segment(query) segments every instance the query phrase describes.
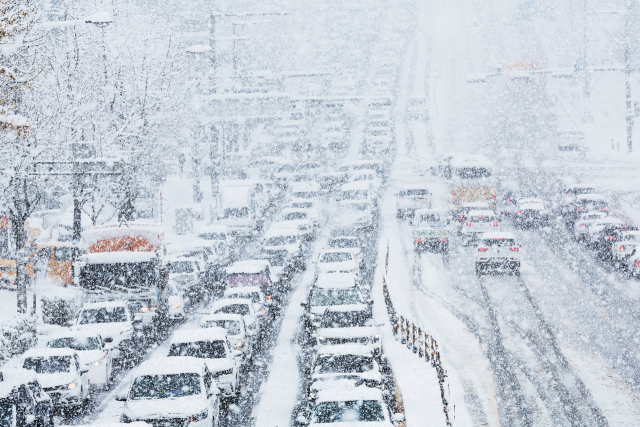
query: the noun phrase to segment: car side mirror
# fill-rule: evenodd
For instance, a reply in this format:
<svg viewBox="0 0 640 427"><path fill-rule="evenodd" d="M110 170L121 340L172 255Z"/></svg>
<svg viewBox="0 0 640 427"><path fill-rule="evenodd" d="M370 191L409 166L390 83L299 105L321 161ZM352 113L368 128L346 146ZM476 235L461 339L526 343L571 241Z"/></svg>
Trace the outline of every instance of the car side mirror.
<svg viewBox="0 0 640 427"><path fill-rule="evenodd" d="M413 226L413 220L409 220L409 225L412 226Z"/></svg>
<svg viewBox="0 0 640 427"><path fill-rule="evenodd" d="M127 395L125 394L117 394L115 398L116 401L122 402L126 402L127 398Z"/></svg>
<svg viewBox="0 0 640 427"><path fill-rule="evenodd" d="M234 358L234 359L238 359L242 357L244 355L239 351L235 350L231 352Z"/></svg>
<svg viewBox="0 0 640 427"><path fill-rule="evenodd" d="M111 351L113 350L113 346L109 344L104 344L103 349L107 351Z"/></svg>
<svg viewBox="0 0 640 427"><path fill-rule="evenodd" d="M392 416L392 421L397 422L402 422L405 420L405 416L404 413L397 413Z"/></svg>
<svg viewBox="0 0 640 427"><path fill-rule="evenodd" d="M89 372L89 370L87 369L80 369L80 371L79 371L81 375L83 375Z"/></svg>

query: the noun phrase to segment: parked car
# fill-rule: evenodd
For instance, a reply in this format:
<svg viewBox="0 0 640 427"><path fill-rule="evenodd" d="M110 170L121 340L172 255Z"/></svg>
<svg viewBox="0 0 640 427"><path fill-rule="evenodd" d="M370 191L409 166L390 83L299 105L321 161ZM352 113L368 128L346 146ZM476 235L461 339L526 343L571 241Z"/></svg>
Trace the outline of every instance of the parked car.
<svg viewBox="0 0 640 427"><path fill-rule="evenodd" d="M111 345L104 342L101 336L97 333L86 333L74 331L70 331L58 333L49 338L47 344L47 348L68 348L75 351L79 358L81 367L88 370L87 377L90 385L105 386L109 383L112 373L112 357L111 353L112 349Z"/></svg>
<svg viewBox="0 0 640 427"><path fill-rule="evenodd" d="M226 329L218 327L210 327L208 328L188 329L175 331L171 339L167 356L173 357L180 356L189 356L204 359L211 374L215 380L218 388L224 396L238 397L240 391L238 367L236 361L243 354L232 350L231 346L226 337Z"/></svg>
<svg viewBox="0 0 640 427"><path fill-rule="evenodd" d="M68 348L45 348L43 349L30 349L21 356L22 368L34 371L42 387L52 400L55 407L78 407L84 405L89 397L88 369L81 365L77 352Z"/></svg>
<svg viewBox="0 0 640 427"><path fill-rule="evenodd" d="M220 407L219 390L212 375L209 371L206 363L202 358L184 357L173 357L153 358L145 361L136 369L133 380L125 394L116 395L116 400L124 403L120 422L127 423L138 421L143 421L155 426L176 424L194 427L205 427L218 426L220 422Z"/></svg>
<svg viewBox="0 0 640 427"><path fill-rule="evenodd" d="M514 234L506 232L483 233L478 240L475 260L476 274L482 275L488 272L511 272L517 275L520 275L520 246L518 245Z"/></svg>
<svg viewBox="0 0 640 427"><path fill-rule="evenodd" d="M237 314L219 313L211 315L204 315L201 319L199 325L200 328L220 327L226 329L226 335L232 349L242 353L244 360L251 360L253 353L254 337L248 334L243 316Z"/></svg>
<svg viewBox="0 0 640 427"><path fill-rule="evenodd" d="M52 399L43 389L39 382L37 374L32 370L3 367L0 371L0 424L7 427L22 427L33 426L54 427L53 415L54 409Z"/></svg>

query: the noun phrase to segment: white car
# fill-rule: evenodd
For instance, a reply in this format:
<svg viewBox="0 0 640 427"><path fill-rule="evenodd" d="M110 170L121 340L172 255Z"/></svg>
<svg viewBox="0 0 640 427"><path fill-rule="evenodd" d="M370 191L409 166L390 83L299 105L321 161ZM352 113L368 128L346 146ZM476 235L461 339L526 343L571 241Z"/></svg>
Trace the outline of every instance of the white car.
<svg viewBox="0 0 640 427"><path fill-rule="evenodd" d="M551 207L549 203L540 199L520 199L512 217L515 224L520 227L527 228L535 227L537 228L546 226L549 224Z"/></svg>
<svg viewBox="0 0 640 427"><path fill-rule="evenodd" d="M252 359L253 349L254 337L247 334L246 328L243 316L235 314L217 313L219 314L205 315L200 319L199 328L205 328L220 327L225 329L227 338L232 349L241 352L245 361Z"/></svg>
<svg viewBox="0 0 640 427"><path fill-rule="evenodd" d="M362 250L363 244L359 237L349 236L336 236L329 239L328 244L328 248L339 249L350 249L354 254L361 268L364 268L365 264Z"/></svg>
<svg viewBox="0 0 640 427"><path fill-rule="evenodd" d="M317 201L312 200L304 201L295 200L288 203L285 207L285 209L289 208L294 209L298 209L303 210L307 212L308 216L313 222L317 228L323 221Z"/></svg>
<svg viewBox="0 0 640 427"><path fill-rule="evenodd" d="M377 176L376 170L361 170L351 174L348 182L354 182L367 183L370 189L376 197L379 195L382 184L381 180Z"/></svg>
<svg viewBox="0 0 640 427"><path fill-rule="evenodd" d="M201 260L187 253L181 253L177 254L171 254L166 257L166 261L169 266L169 281L175 284L178 289L188 299L187 303L192 304L196 303L203 293L202 278L204 270L204 266Z"/></svg>
<svg viewBox="0 0 640 427"><path fill-rule="evenodd" d="M367 151L378 153L388 151L394 143L394 138L392 129L387 127L373 127L366 130L364 140Z"/></svg>
<svg viewBox="0 0 640 427"><path fill-rule="evenodd" d="M520 247L516 242L515 235L507 232L493 232L483 234L479 237L476 249L475 262L475 267L477 275L482 275L489 271L502 272L509 271L519 276L520 270Z"/></svg>
<svg viewBox="0 0 640 427"><path fill-rule="evenodd" d="M280 217L280 219L272 224L273 229L293 228L302 232L307 239L312 239L315 235L315 223L310 217L309 213L303 209L287 208L282 210Z"/></svg>
<svg viewBox="0 0 640 427"><path fill-rule="evenodd" d="M364 181L352 182L342 185L338 199L340 207L352 202L370 202L375 205L377 202L377 195L368 182Z"/></svg>
<svg viewBox="0 0 640 427"><path fill-rule="evenodd" d="M324 348L348 344L359 344L368 347L376 357L382 356L382 349L379 332L375 326L366 326L364 327L323 328L316 329L317 350L320 351Z"/></svg>
<svg viewBox="0 0 640 427"><path fill-rule="evenodd" d="M239 395L238 370L236 359L242 353L233 351L227 339L225 329L218 327L188 329L175 331L171 339L167 357L187 356L205 359L209 371L215 380L217 386L225 396L231 396L235 397Z"/></svg>
<svg viewBox="0 0 640 427"><path fill-rule="evenodd" d="M320 273L316 279L309 296L308 303L302 303L306 310L306 315L312 328L316 328L320 327L325 313L329 307L338 305L346 309L351 305L355 309L361 309L363 305L367 303L364 298L358 287L358 281L355 275L348 273Z"/></svg>
<svg viewBox="0 0 640 427"><path fill-rule="evenodd" d="M317 269L317 273L328 273L332 272L359 274L360 266L353 252L349 249L323 249L318 256Z"/></svg>
<svg viewBox="0 0 640 427"><path fill-rule="evenodd" d="M116 396L117 401L124 402L121 417L121 422L128 423L139 421L146 422L152 425L188 425L192 427L205 427L218 426L220 422L220 407L219 390L212 375L209 371L206 363L202 358L184 357L170 357L154 358L144 361L135 371L133 380L126 393Z"/></svg>
<svg viewBox="0 0 640 427"><path fill-rule="evenodd" d="M396 201L397 218L412 218L416 210L421 209L429 209L432 207L431 194L427 188L423 186L413 186L409 187L406 187L396 193L395 192Z"/></svg>
<svg viewBox="0 0 640 427"><path fill-rule="evenodd" d="M46 348L44 349L30 349L21 356L22 368L34 371L43 389L51 398L55 407L78 407L84 405L89 397L90 389L87 375L88 369L82 365L77 352L69 348Z"/></svg>
<svg viewBox="0 0 640 427"><path fill-rule="evenodd" d="M224 298L214 302L211 307L211 314L217 314L221 313L228 314L237 314L243 317L249 335L253 336L258 335L261 324L259 317L256 312L252 301L248 299L235 299L237 298L228 299Z"/></svg>
<svg viewBox="0 0 640 427"><path fill-rule="evenodd" d="M257 316L262 317L268 313L268 307L266 303L265 297L262 291L259 287L251 286L239 287L226 289L224 293L224 298L229 299L247 299L252 301Z"/></svg>
<svg viewBox="0 0 640 427"><path fill-rule="evenodd" d="M297 423L315 426L323 426L332 427L336 426L361 427L393 427L394 423L404 420L403 414L394 414L393 420L390 416L381 390L367 387L355 387L344 389L331 389L319 391L316 400L314 410L309 420L302 416L297 417Z"/></svg>
<svg viewBox="0 0 640 427"><path fill-rule="evenodd" d="M115 359L126 359L136 355L136 345L133 340L134 330L134 319L131 318L127 305L125 301L107 301L84 304L82 309L72 330L88 334L99 334L106 343L110 344L113 348L112 357Z"/></svg>
<svg viewBox="0 0 640 427"><path fill-rule="evenodd" d="M611 244L612 261L617 265L623 265L630 256L640 253L640 231L634 230L621 233L619 239Z"/></svg>
<svg viewBox="0 0 640 427"><path fill-rule="evenodd" d="M315 182L310 182L306 183L302 183L290 186L289 191L293 199L297 199L312 200L318 200L322 189L320 185Z"/></svg>
<svg viewBox="0 0 640 427"><path fill-rule="evenodd" d="M68 348L75 351L79 358L81 366L89 371L86 375L90 385L101 386L107 385L112 375L112 360L111 353L112 347L104 342L98 333L89 334L80 332L69 331L69 332L56 334L49 338L47 344L47 348Z"/></svg>
<svg viewBox="0 0 640 427"><path fill-rule="evenodd" d="M590 223L586 226L585 243L592 248L596 248L599 244L603 246L615 240L615 236L605 236L605 229L612 227L618 227L624 224L624 223L621 219L612 217L605 217L607 218L598 219Z"/></svg>
<svg viewBox="0 0 640 427"><path fill-rule="evenodd" d="M288 224L291 226L281 228L272 226L265 234L263 238L264 240L262 248L265 253L284 250L292 257L300 257L304 254L306 247L303 231L299 230L296 224Z"/></svg>
<svg viewBox="0 0 640 427"><path fill-rule="evenodd" d="M183 319L185 315L184 310L185 301L182 292L178 288L176 284L170 281L167 286L168 294L168 311L167 315L169 318L174 320Z"/></svg>
<svg viewBox="0 0 640 427"><path fill-rule="evenodd" d="M324 130L320 138L320 143L324 148L332 150L340 150L346 148L349 144L348 136L345 130L345 122L337 122L330 122L325 124Z"/></svg>
<svg viewBox="0 0 640 427"><path fill-rule="evenodd" d="M330 222L335 229L349 230L353 234L359 234L362 232L367 232L373 229L375 220L373 203L367 200L346 200L341 202L339 214L332 217Z"/></svg>
<svg viewBox="0 0 640 427"><path fill-rule="evenodd" d="M577 219L574 224L574 237L579 241L585 240L587 236L588 227L592 222L604 219L608 216L606 213L596 212L588 212L580 215Z"/></svg>
<svg viewBox="0 0 640 427"><path fill-rule="evenodd" d="M592 187L587 185L579 184L565 188L563 192L563 196L560 202L563 205L570 205L575 202L577 196L580 195L596 194L598 192Z"/></svg>
<svg viewBox="0 0 640 427"><path fill-rule="evenodd" d="M309 388L309 398L314 400L319 391L334 388L354 388L358 383L374 388L384 389L380 367L374 356L373 351L365 346L357 344L346 344L336 346L326 347L320 350L315 358L311 374L312 383Z"/></svg>
<svg viewBox="0 0 640 427"><path fill-rule="evenodd" d="M494 211L490 210L473 210L468 212L460 230L462 238L464 244L468 244L478 238L481 234L489 232L498 231L499 229L499 224Z"/></svg>

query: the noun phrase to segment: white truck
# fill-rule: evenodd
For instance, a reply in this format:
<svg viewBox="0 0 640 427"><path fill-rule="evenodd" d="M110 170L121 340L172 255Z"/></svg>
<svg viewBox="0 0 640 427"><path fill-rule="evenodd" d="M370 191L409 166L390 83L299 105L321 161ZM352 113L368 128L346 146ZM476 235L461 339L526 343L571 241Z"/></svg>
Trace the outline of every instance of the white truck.
<svg viewBox="0 0 640 427"><path fill-rule="evenodd" d="M221 181L219 189L220 193L219 206L217 215L219 223L227 227L229 234L233 237L250 237L256 234L262 227L264 220L263 216L264 210L268 205L265 194L260 189L252 180L230 180L228 181Z"/></svg>

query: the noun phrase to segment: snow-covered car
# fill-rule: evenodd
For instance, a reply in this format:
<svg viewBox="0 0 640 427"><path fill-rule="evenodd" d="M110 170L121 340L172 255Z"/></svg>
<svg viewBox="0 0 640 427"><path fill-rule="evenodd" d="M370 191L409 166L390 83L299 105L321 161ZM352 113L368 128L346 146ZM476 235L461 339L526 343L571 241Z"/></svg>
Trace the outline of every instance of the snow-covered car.
<svg viewBox="0 0 640 427"><path fill-rule="evenodd" d="M453 217L460 223L464 223L466 219L469 212L479 210L490 210L489 202L465 202L457 205L453 211Z"/></svg>
<svg viewBox="0 0 640 427"><path fill-rule="evenodd" d="M314 175L325 172L324 167L320 163L316 162L303 162L299 163L295 163L291 164L283 165L278 172L274 174L274 178L278 184L285 185L289 179L293 174L298 173L305 173L309 174Z"/></svg>
<svg viewBox="0 0 640 427"><path fill-rule="evenodd" d="M327 172L329 173L320 174L316 176L316 180L321 186L323 191L327 193L331 193L335 191L342 185L348 181L349 174L345 172Z"/></svg>
<svg viewBox="0 0 640 427"><path fill-rule="evenodd" d="M229 299L247 299L252 301L256 315L260 317L265 317L269 310L269 307L265 296L259 287L251 286L239 287L226 289L224 293L224 298Z"/></svg>
<svg viewBox="0 0 640 427"><path fill-rule="evenodd" d="M168 310L167 315L169 319L177 320L178 319L183 319L185 314L184 312L185 300L182 292L178 288L176 284L172 282L167 283L168 298L167 296Z"/></svg>
<svg viewBox="0 0 640 427"><path fill-rule="evenodd" d="M316 340L318 352L325 347L336 346L346 344L358 344L366 346L373 351L375 356L378 357L382 354L382 350L379 332L375 326L363 326L361 327L341 327L319 328L316 331Z"/></svg>
<svg viewBox="0 0 640 427"><path fill-rule="evenodd" d="M387 167L383 161L379 160L355 160L342 163L337 170L341 172L346 172L350 173L361 170L366 169L372 169L376 171L380 179L383 179L384 175L387 171Z"/></svg>
<svg viewBox="0 0 640 427"><path fill-rule="evenodd" d="M357 183L364 183L368 184L369 188L375 196L377 198L380 192L382 184L381 180L377 176L376 171L372 170L361 170L351 174L348 182Z"/></svg>
<svg viewBox="0 0 640 427"><path fill-rule="evenodd" d="M152 358L141 363L134 373L134 378L126 393L117 395L115 400L123 402L121 422L128 423L139 421L146 422L154 426L169 425L188 425L192 427L208 427L220 425L220 391L204 360L199 358L182 356L183 357L170 357Z"/></svg>
<svg viewBox="0 0 640 427"><path fill-rule="evenodd" d="M234 287L255 286L260 287L268 296L274 285L278 280L273 271L270 262L264 258L259 260L251 260L237 261L230 266L226 268L226 289Z"/></svg>
<svg viewBox="0 0 640 427"><path fill-rule="evenodd" d="M173 282L181 293L186 297L187 301L184 302L189 305L193 305L202 297L204 290L202 281L204 266L200 259L187 253L179 253L177 254L171 254L166 257L166 261L169 266L169 282Z"/></svg>
<svg viewBox="0 0 640 427"><path fill-rule="evenodd" d="M317 201L311 200L307 200L303 201L299 200L293 200L288 203L284 208L298 209L306 211L308 216L313 222L317 228L323 221Z"/></svg>
<svg viewBox="0 0 640 427"><path fill-rule="evenodd" d="M508 271L519 275L520 269L520 246L516 243L516 239L514 233L504 232L483 233L479 238L476 248L475 261L475 268L478 275L484 274L490 271L497 272L503 272Z"/></svg>
<svg viewBox="0 0 640 427"><path fill-rule="evenodd" d="M616 241L615 233L611 233L610 230L625 224L621 219L612 217L607 217L593 221L587 224L584 242L591 248L596 249L608 248L611 242Z"/></svg>
<svg viewBox="0 0 640 427"><path fill-rule="evenodd" d="M140 324L138 320L134 321L131 316L125 301L104 301L84 304L76 321L75 325L72 329L79 332L89 334L99 334L105 342L109 344L113 347L112 356L115 359L128 359L136 356L137 351L137 347L133 340L134 330L134 324Z"/></svg>
<svg viewBox="0 0 640 427"><path fill-rule="evenodd" d="M315 182L308 182L289 186L289 191L293 199L313 200L317 200L320 198L322 189L320 185Z"/></svg>
<svg viewBox="0 0 640 427"><path fill-rule="evenodd" d="M393 146L394 138L392 129L387 127L372 127L367 130L364 137L364 145L367 151L375 153L387 152Z"/></svg>
<svg viewBox="0 0 640 427"><path fill-rule="evenodd" d="M234 240L229 232L228 228L226 226L218 225L214 225L210 226L206 226L199 230L198 239L204 241L209 242L212 250L217 262L223 262L229 259L230 255L230 249L234 244ZM207 259L206 262L209 263L213 261Z"/></svg>
<svg viewBox="0 0 640 427"><path fill-rule="evenodd" d="M341 305L333 305L326 307L320 319L319 328L343 328L364 327L373 326L372 309L372 299L365 303L357 303Z"/></svg>
<svg viewBox="0 0 640 427"><path fill-rule="evenodd" d="M37 374L33 371L20 368L9 368L5 366L0 370L0 404L0 424L7 427L25 427L29 425L48 427L53 426L54 409L51 397L44 391L38 380Z"/></svg>
<svg viewBox="0 0 640 427"><path fill-rule="evenodd" d="M325 249L320 252L318 258L317 265L316 265L318 273L327 273L334 272L359 274L360 266L353 252L349 249Z"/></svg>
<svg viewBox="0 0 640 427"><path fill-rule="evenodd" d="M551 208L548 202L540 199L522 199L518 201L517 208L513 216L513 220L515 225L522 228L537 228L549 226Z"/></svg>
<svg viewBox="0 0 640 427"><path fill-rule="evenodd" d="M263 251L267 254L274 251L286 250L289 256L293 258L302 258L307 250L308 241L304 232L298 228L297 224L290 224L290 227L282 228L272 226L264 235Z"/></svg>
<svg viewBox="0 0 640 427"><path fill-rule="evenodd" d="M395 193L396 201L397 218L413 218L414 212L419 209L429 209L432 207L431 194L427 188L423 186L412 186L410 187L406 187Z"/></svg>
<svg viewBox="0 0 640 427"><path fill-rule="evenodd" d="M79 358L81 366L88 370L86 375L90 385L99 386L104 386L108 384L112 374L112 358L111 353L112 347L104 342L101 336L95 332L91 334L74 331L56 333L48 339L46 346L49 348L68 348L75 351Z"/></svg>
<svg viewBox="0 0 640 427"><path fill-rule="evenodd" d="M574 209L574 215L578 215L585 212L600 212L609 213L609 209L608 204L606 200L602 195L596 194L588 194L584 195L578 195L572 205Z"/></svg>
<svg viewBox="0 0 640 427"><path fill-rule="evenodd" d="M373 229L375 221L373 203L367 200L351 200L341 202L340 212L331 218L331 223L334 228L342 230L348 235L357 235L361 232L367 232Z"/></svg>
<svg viewBox="0 0 640 427"><path fill-rule="evenodd" d="M311 426L322 426L333 427L337 426L354 427L393 427L395 423L404 420L404 416L400 414L394 414L393 418L390 416L381 389L360 386L346 389L326 389L318 392L313 411L309 419L302 415L297 417L297 423L302 424L307 424Z"/></svg>
<svg viewBox="0 0 640 427"><path fill-rule="evenodd" d="M273 229L284 229L291 228L299 230L303 235L307 241L312 240L315 236L315 223L311 218L309 212L303 209L287 208L282 210L279 220L273 223L271 227Z"/></svg>
<svg viewBox="0 0 640 427"><path fill-rule="evenodd" d="M205 359L209 371L215 380L217 386L224 396L235 396L239 395L238 368L236 359L241 356L240 352L233 351L227 339L225 329L218 327L187 329L175 331L171 339L167 356L172 357L187 356Z"/></svg>
<svg viewBox="0 0 640 427"><path fill-rule="evenodd" d="M358 182L350 182L343 185L337 198L341 207L349 203L356 202L370 202L375 205L377 202L377 194L370 186L368 182L364 181Z"/></svg>
<svg viewBox="0 0 640 427"><path fill-rule="evenodd" d="M587 237L588 227L592 222L604 219L608 217L607 213L599 212L589 212L580 214L574 223L573 227L574 237L576 240L581 241L585 240Z"/></svg>
<svg viewBox="0 0 640 427"><path fill-rule="evenodd" d="M219 327L225 329L227 338L232 349L241 353L244 360L250 360L253 353L254 337L248 334L246 328L243 316L236 314L219 313L211 315L205 315L200 318L199 328L206 328Z"/></svg>
<svg viewBox="0 0 640 427"><path fill-rule="evenodd" d="M352 236L336 236L330 238L327 245L329 248L338 249L350 249L354 254L359 264L361 269L365 267L365 262L362 249L364 244L360 238Z"/></svg>
<svg viewBox="0 0 640 427"><path fill-rule="evenodd" d="M89 397L90 389L87 374L89 369L81 364L80 359L76 351L69 348L44 348L27 350L20 358L23 369L35 371L39 383L52 400L55 407L78 407L84 405Z"/></svg>
<svg viewBox="0 0 640 427"><path fill-rule="evenodd" d="M332 150L341 150L346 148L349 144L348 136L345 130L345 126L344 122L330 122L325 124L324 130L320 138L320 143L322 147Z"/></svg>
<svg viewBox="0 0 640 427"><path fill-rule="evenodd" d="M360 385L375 388L384 389L380 367L371 349L365 346L357 344L346 344L336 346L326 347L319 350L314 362L311 372L311 384L309 388L309 398L315 400L319 391L335 388L353 388Z"/></svg>
<svg viewBox="0 0 640 427"><path fill-rule="evenodd" d="M484 233L498 231L499 229L499 223L493 210L472 210L467 213L465 222L462 225L460 232L464 244L468 244L477 239L480 235Z"/></svg>
<svg viewBox="0 0 640 427"><path fill-rule="evenodd" d="M405 120L428 120L428 106L427 99L422 96L414 96L409 98L407 102Z"/></svg>
<svg viewBox="0 0 640 427"><path fill-rule="evenodd" d="M569 186L562 191L562 196L560 202L561 205L571 205L575 201L577 196L582 195L597 194L596 189L587 185L579 184L577 185Z"/></svg>
<svg viewBox="0 0 640 427"><path fill-rule="evenodd" d="M217 314L221 313L228 314L237 314L242 316L244 320L248 334L252 336L259 334L261 325L258 314L256 312L252 301L248 299L239 299L235 298L229 299L225 299L216 300L212 305L210 309L210 314Z"/></svg>
<svg viewBox="0 0 640 427"><path fill-rule="evenodd" d="M325 313L329 307L336 306L340 306L345 309L362 310L367 302L364 298L357 285L358 281L355 275L347 273L323 273L318 275L309 295L308 302L302 304L305 309L305 315L308 319L310 328L316 328L320 327Z"/></svg>
<svg viewBox="0 0 640 427"><path fill-rule="evenodd" d="M631 256L637 253L640 253L640 231L634 230L629 230L620 232L618 239L611 243L610 247L612 260L616 266L626 266L625 261Z"/></svg>
<svg viewBox="0 0 640 427"><path fill-rule="evenodd" d="M434 209L420 209L415 211L412 222L413 226L412 234L414 242L414 249L418 251L426 249L439 252L448 253L449 247L449 222L444 212Z"/></svg>
<svg viewBox="0 0 640 427"><path fill-rule="evenodd" d="M315 175L307 173L295 173L290 176L289 181L289 185L295 185L303 183L316 183Z"/></svg>

